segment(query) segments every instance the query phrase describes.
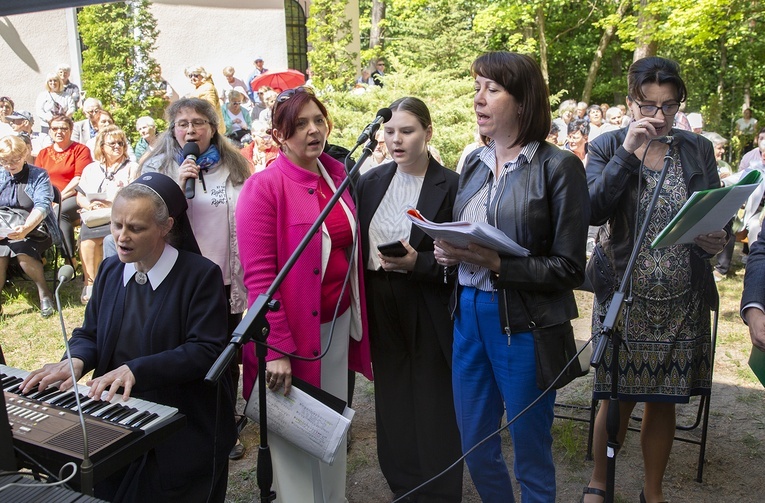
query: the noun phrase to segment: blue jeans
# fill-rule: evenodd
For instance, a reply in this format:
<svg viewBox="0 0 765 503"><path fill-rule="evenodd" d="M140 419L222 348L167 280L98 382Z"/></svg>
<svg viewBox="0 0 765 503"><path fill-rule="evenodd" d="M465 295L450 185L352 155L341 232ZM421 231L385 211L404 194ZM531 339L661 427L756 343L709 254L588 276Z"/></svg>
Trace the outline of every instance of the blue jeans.
<svg viewBox="0 0 765 503"><path fill-rule="evenodd" d="M542 393L536 386L536 367L532 332L513 333L509 345L507 336L501 329L497 294L463 286L455 319L453 353L453 384L456 416L461 435L463 453L467 451L498 428L505 408L509 421ZM509 427L514 449L514 474L521 488L522 503L553 503L556 497L555 471L552 454L552 436L550 431L554 415L555 392L551 392ZM466 460L473 481L484 503L514 502L511 479L502 455L500 435L495 435L467 456Z"/></svg>

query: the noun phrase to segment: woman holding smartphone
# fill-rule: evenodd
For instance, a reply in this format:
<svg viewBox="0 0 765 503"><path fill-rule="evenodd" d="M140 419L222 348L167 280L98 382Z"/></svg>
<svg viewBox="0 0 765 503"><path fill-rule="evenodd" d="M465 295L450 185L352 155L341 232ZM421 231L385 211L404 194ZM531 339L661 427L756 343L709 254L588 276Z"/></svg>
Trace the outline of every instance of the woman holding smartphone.
<svg viewBox="0 0 765 503"><path fill-rule="evenodd" d="M450 221L460 176L432 159L427 147L433 133L429 109L420 99L406 96L391 104L392 118L384 126L384 140L393 160L379 166L362 176L358 184L358 210L362 233L363 260L366 267L366 298L374 374L378 456L381 468L392 491L398 497L445 469L461 455L459 433L456 424L451 385L451 352L453 327L448 309L448 302L453 282L446 269L435 262L433 240L404 216L408 207L415 207L427 218L436 222ZM461 463L434 483L425 487L414 496L418 502L456 502L462 500L462 467Z"/></svg>

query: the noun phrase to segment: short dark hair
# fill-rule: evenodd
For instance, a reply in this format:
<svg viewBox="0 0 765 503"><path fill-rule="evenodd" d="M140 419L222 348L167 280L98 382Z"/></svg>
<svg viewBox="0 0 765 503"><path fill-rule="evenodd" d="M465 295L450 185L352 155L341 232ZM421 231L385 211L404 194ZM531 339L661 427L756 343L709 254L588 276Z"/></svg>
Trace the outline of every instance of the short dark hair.
<svg viewBox="0 0 765 503"><path fill-rule="evenodd" d="M643 85L654 83L661 85L666 84L674 85L677 91L677 100L682 103L686 101L687 95L687 90L683 80L680 76L680 67L675 61L659 57L646 57L636 61L630 66L628 74L628 87L629 99L633 100L636 99L644 100L645 96L642 90Z"/></svg>
<svg viewBox="0 0 765 503"><path fill-rule="evenodd" d="M567 130L568 136L578 131L584 136L587 137L589 136L590 128L589 122L585 119L572 119L567 126Z"/></svg>
<svg viewBox="0 0 765 503"><path fill-rule="evenodd" d="M533 141L545 142L550 130L551 118L548 88L538 64L528 55L504 51L497 51L483 54L476 59L471 66L471 72L474 77L479 75L495 82L501 86L519 102L520 110L518 121L520 130L514 145L520 145L524 146ZM482 136L483 143L488 143L488 138Z"/></svg>
<svg viewBox="0 0 765 503"><path fill-rule="evenodd" d="M328 112L326 108L312 92L304 92L296 92L288 99L280 103L277 100L272 111L272 136L277 145L281 145L284 140L287 140L294 135L297 127L295 120L301 109L311 101L315 103L327 121L330 131L331 129L331 120ZM282 142L279 141L273 133L273 130L278 131L282 137Z"/></svg>
<svg viewBox="0 0 765 503"><path fill-rule="evenodd" d="M68 116L64 115L54 115L51 119L50 118L49 125L54 123L52 122L65 122L69 128L69 129L73 129L73 125L74 123L72 119Z"/></svg>
<svg viewBox="0 0 765 503"><path fill-rule="evenodd" d="M416 117L421 125L425 129L432 125L432 122L429 110L426 104L418 98L414 97L404 97L393 102L389 107L392 112L401 111L405 111L410 113Z"/></svg>

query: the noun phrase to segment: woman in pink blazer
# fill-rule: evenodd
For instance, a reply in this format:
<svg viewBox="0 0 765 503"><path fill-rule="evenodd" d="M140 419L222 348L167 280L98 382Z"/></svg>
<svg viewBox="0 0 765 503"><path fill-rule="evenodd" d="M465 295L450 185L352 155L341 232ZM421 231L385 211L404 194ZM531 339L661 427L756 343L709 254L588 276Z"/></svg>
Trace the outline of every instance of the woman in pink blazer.
<svg viewBox="0 0 765 503"><path fill-rule="evenodd" d="M287 276L274 297L281 305L280 309L267 315L271 328L267 343L280 351L268 350L266 376L268 388L289 394L293 375L346 400L348 367L372 379L362 276L358 269L360 256L354 203L347 190ZM309 88L300 87L280 93L274 106L272 136L282 150L268 169L254 174L243 186L236 212L239 247L250 306L258 295L265 292L345 177L343 165L322 152L331 127L326 109ZM274 468L277 501L345 501L346 448L342 445L332 466L316 460L277 436L270 436L270 443ZM249 397L258 372L253 343L248 343L243 352L245 398Z"/></svg>

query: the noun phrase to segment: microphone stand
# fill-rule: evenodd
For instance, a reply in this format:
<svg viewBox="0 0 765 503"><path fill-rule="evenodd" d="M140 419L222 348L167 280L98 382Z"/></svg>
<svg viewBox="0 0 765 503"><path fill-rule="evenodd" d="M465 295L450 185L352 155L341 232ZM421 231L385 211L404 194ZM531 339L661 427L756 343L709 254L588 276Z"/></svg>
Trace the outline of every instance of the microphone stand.
<svg viewBox="0 0 765 503"><path fill-rule="evenodd" d="M79 393L68 340L65 325L60 298L60 289L63 284L73 278L74 270L70 265L64 265L59 272L59 283L55 290L55 298L60 320L68 363L73 385L73 391L76 403L78 416L83 436L83 459L80 467L81 473L80 479L82 493L90 496L94 496L93 464L89 455L89 444L85 420L80 401Z"/></svg>
<svg viewBox="0 0 765 503"><path fill-rule="evenodd" d="M277 311L281 305L273 297L288 274L351 182L352 177L356 175L364 162L372 153L378 143L373 134L363 149L361 156L339 186L315 222L305 235L265 293L259 294L241 322L236 327L227 346L209 370L204 381L214 385L227 368L241 346L254 339L256 344L256 353L258 365L259 422L260 440L257 465L257 481L260 492L260 503L272 502L276 497L276 493L271 490L273 479L273 467L268 442L266 396L266 358L268 350L266 344L270 326L266 318L267 311Z"/></svg>
<svg viewBox="0 0 765 503"><path fill-rule="evenodd" d="M620 345L625 343L618 328L622 318L622 308L624 304L627 318L633 302L631 295L627 298L626 293L637 260L641 245L644 240L663 185L669 168L672 162L671 150L665 156L665 161L645 216L644 221L634 245L621 282L618 289L613 295L603 323L601 337L594 351L590 362L593 367L601 365L608 337L612 339L612 352L609 370L611 374L611 389L606 424L607 436L607 483L604 503L614 503L615 491L616 457L620 447L618 436L620 425L620 406L618 394L619 366ZM637 174L642 177L642 172Z"/></svg>

